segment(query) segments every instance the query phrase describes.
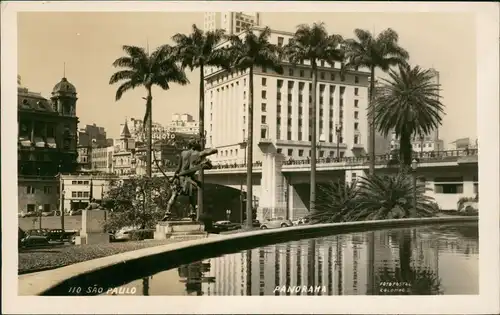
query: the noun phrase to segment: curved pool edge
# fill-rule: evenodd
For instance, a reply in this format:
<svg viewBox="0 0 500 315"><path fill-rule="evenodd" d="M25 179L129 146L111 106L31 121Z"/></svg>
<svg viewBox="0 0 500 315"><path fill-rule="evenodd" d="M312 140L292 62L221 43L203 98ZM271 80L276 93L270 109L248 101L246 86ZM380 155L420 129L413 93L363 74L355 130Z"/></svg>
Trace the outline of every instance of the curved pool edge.
<svg viewBox="0 0 500 315"><path fill-rule="evenodd" d="M277 243L320 236L372 231L393 228L404 228L438 224L445 224L478 222L478 216L452 216L446 217L420 218L365 221L297 226L285 228L262 230L243 232L180 242L141 249L86 261L51 270L18 276L18 294L23 296L44 295L66 295L63 288L69 286L70 283L84 283L89 285L104 277L112 279L114 274L117 278L145 266L155 269L159 262L172 265L169 269L174 268L186 262L183 256L197 255L204 250L226 253L234 252L246 247L251 248ZM167 269L163 267L157 270L159 271Z"/></svg>

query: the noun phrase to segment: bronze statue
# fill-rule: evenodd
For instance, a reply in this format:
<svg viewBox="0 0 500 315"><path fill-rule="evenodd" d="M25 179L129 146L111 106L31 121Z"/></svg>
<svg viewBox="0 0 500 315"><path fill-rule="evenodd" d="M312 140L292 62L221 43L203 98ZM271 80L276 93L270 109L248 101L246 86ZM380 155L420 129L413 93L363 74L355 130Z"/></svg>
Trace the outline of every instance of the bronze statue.
<svg viewBox="0 0 500 315"><path fill-rule="evenodd" d="M206 157L217 153L217 149L209 149L201 150L201 144L196 140L192 140L189 144L188 149L181 152L178 166L173 177L170 181L172 186L172 195L167 205L167 209L164 217L161 221L167 221L170 217L171 212L170 210L177 198L181 195L188 196L191 208L191 215L194 214L196 206L196 189L203 189L200 181L198 181L195 175L200 169L211 169L212 165Z"/></svg>

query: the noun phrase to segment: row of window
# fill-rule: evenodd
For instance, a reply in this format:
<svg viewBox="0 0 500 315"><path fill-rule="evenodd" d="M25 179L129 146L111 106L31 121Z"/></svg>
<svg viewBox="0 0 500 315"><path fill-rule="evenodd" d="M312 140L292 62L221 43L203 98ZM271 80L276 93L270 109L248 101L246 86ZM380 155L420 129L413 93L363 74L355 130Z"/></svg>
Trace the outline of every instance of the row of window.
<svg viewBox="0 0 500 315"><path fill-rule="evenodd" d="M37 189L33 186L26 186L26 194L35 194L36 190ZM44 186L43 189L44 194L51 194L53 191L53 187L49 186Z"/></svg>
<svg viewBox="0 0 500 315"><path fill-rule="evenodd" d="M286 153L288 153L286 155L290 157L294 156L294 149L287 149ZM299 157L303 157L305 152L305 150L303 149L299 149L297 150L297 154ZM335 152L337 151L332 150L330 151L329 152L329 157L335 157ZM320 158L325 156L325 151L321 150L319 152L319 156ZM285 154L284 153L282 148L278 148L277 151L277 153L281 154ZM339 156L340 158L344 157L344 153L343 151L339 151ZM311 150L307 150L308 151L308 155L310 158L311 154Z"/></svg>
<svg viewBox="0 0 500 315"><path fill-rule="evenodd" d="M86 191L82 192L82 191L75 192L77 191L72 191L72 198L89 198L90 196L90 192Z"/></svg>

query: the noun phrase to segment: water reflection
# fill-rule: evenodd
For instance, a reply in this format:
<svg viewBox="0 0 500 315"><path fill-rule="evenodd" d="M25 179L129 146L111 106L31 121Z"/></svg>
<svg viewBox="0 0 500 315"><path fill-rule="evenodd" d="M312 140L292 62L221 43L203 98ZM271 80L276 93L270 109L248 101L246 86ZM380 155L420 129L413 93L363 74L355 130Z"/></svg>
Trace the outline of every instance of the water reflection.
<svg viewBox="0 0 500 315"><path fill-rule="evenodd" d="M136 286L137 294L150 295L362 295L370 294L385 295L478 294L478 238L477 225L468 224L458 227L430 227L361 233L326 237L279 244L248 250L182 266L174 270L165 271L148 278L137 280L125 286Z"/></svg>

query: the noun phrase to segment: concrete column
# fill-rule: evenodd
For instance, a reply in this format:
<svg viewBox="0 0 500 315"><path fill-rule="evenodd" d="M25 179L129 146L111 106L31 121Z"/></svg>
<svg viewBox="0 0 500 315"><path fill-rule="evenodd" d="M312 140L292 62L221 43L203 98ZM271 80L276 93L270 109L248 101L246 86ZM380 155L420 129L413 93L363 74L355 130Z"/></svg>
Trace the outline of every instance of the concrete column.
<svg viewBox="0 0 500 315"><path fill-rule="evenodd" d="M474 190L474 183L473 179L474 175L472 173L468 173L463 176L463 191L462 196L465 197L475 197Z"/></svg>
<svg viewBox="0 0 500 315"><path fill-rule="evenodd" d="M262 222L264 218L269 218L279 216L286 217L286 204L284 188L286 184L286 180L281 171L282 164L285 159L283 155L272 152L272 153L263 153L262 168L261 191L259 202L259 206L257 210L257 219Z"/></svg>

